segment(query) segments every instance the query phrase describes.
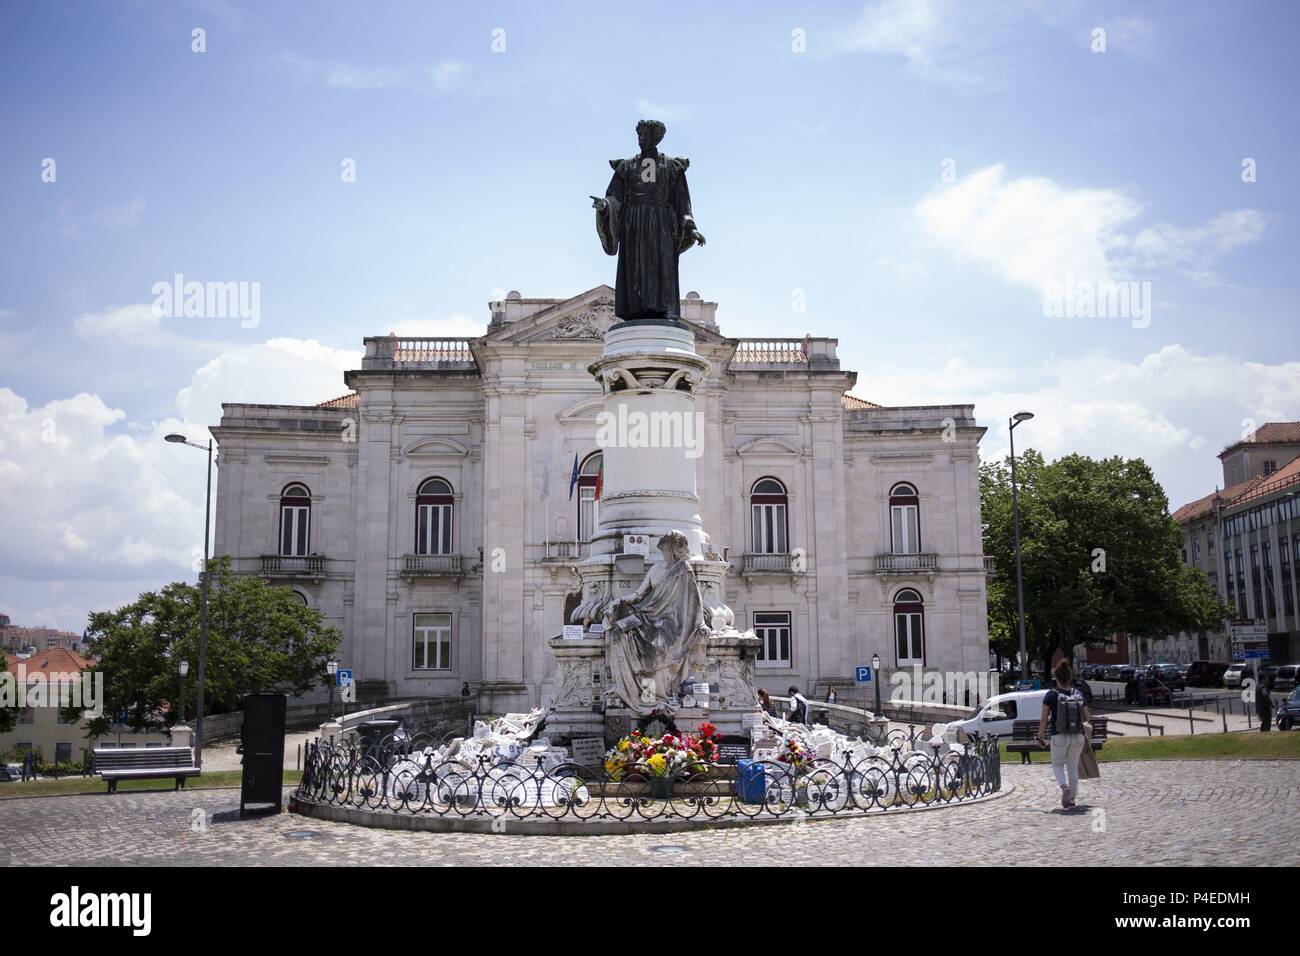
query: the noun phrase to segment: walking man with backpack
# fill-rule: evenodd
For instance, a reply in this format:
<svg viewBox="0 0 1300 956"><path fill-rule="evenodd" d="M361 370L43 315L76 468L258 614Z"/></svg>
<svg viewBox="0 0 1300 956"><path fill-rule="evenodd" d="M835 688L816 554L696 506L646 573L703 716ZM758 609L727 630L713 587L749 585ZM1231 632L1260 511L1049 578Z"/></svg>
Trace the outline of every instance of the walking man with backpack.
<svg viewBox="0 0 1300 956"><path fill-rule="evenodd" d="M1072 682L1072 672L1068 661L1062 660L1053 671L1057 686L1047 692L1044 697L1037 740L1040 745L1049 747L1053 773L1061 789L1061 806L1066 809L1074 808L1078 789L1079 763L1083 748L1089 745L1086 726L1089 716L1087 703L1083 695ZM1050 725L1050 745L1046 740Z"/></svg>

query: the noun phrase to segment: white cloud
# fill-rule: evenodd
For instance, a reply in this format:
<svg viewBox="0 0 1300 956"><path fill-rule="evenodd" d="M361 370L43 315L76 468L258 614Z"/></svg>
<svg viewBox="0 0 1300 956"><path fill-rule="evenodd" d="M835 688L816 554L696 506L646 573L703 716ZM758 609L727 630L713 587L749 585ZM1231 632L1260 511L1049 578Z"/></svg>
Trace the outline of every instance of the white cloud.
<svg viewBox="0 0 1300 956"><path fill-rule="evenodd" d="M901 58L909 71L924 81L978 91L1004 88L1008 67L1045 37L1047 42L1077 48L1090 46L1092 28L1101 27L1107 30L1107 53L1120 52L1144 56L1151 52L1153 32L1149 23L1138 16L1106 18L1072 4L1062 4L1054 0L1000 0L994 3L974 3L963 0L872 0L857 21L845 29L841 50Z"/></svg>
<svg viewBox="0 0 1300 956"><path fill-rule="evenodd" d="M75 333L84 337L117 339L130 344L158 344L163 336L159 319L148 304L134 304L92 313L82 313L75 318L73 325Z"/></svg>
<svg viewBox="0 0 1300 956"><path fill-rule="evenodd" d="M332 348L311 340L274 339L262 344L229 348L198 369L176 400L179 415L159 421L134 423L96 394L83 393L34 407L9 388L0 388L0 500L5 503L5 530L0 536L0 605L20 624L49 623L81 630L88 611L127 603L141 591L178 579L194 579L193 566L202 549L205 472L202 454L164 442L163 435L178 431L197 441L207 441L207 427L220 421L221 402L312 404L345 393L342 371L360 366L361 352ZM135 306L102 312L103 325L86 320L99 334L109 327L134 331L146 324Z"/></svg>
<svg viewBox="0 0 1300 956"><path fill-rule="evenodd" d="M338 61L322 61L287 53L281 56L281 62L291 67L304 79L337 89L365 91L389 88L404 88L427 93L443 93L452 91L464 85L469 75L469 67L462 62L450 61L415 68L359 65Z"/></svg>
<svg viewBox="0 0 1300 956"><path fill-rule="evenodd" d="M1036 417L1017 429L1017 452L1031 446L1052 459L1075 451L1097 457L1116 455L1145 458L1164 485L1174 508L1223 486L1217 451L1241 435L1243 421L1292 421L1300 419L1300 362L1258 363L1223 355L1202 355L1171 344L1134 361L1099 353L1078 357L1049 359L1037 366L987 366L938 352L925 372L887 364L859 394L873 401L894 404L931 404L944 401L974 402L978 422L989 429L981 444L981 459L1001 458L1008 453L1007 419L1018 410L1027 409ZM943 395L935 394L935 382L942 382Z"/></svg>
<svg viewBox="0 0 1300 956"><path fill-rule="evenodd" d="M640 117L644 119L656 119L666 123L679 118L683 115L683 111L643 98L637 98L636 103L636 108Z"/></svg>
<svg viewBox="0 0 1300 956"><path fill-rule="evenodd" d="M1203 225L1187 228L1159 224L1142 228L1136 236L1130 235L1144 209L1134 197L1113 188L1069 188L1043 177L1008 179L1002 163L978 170L928 195L913 210L926 236L962 261L981 264L1003 279L1041 292L1051 283L1063 283L1070 277L1101 283L1116 278L1149 279L1151 270L1175 269L1203 285L1218 282L1213 264L1224 254L1259 237L1264 227L1264 216L1252 208L1223 213Z"/></svg>

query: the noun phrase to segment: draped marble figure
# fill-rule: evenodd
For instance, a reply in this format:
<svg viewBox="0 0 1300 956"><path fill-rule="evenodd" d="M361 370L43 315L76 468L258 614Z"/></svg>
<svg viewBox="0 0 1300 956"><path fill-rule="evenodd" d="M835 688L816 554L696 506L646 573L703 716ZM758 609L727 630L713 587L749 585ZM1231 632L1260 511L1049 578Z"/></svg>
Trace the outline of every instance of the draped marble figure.
<svg viewBox="0 0 1300 956"><path fill-rule="evenodd" d="M613 688L629 709L641 716L664 708L669 698L680 691L683 682L690 676L691 652L708 633L700 590L690 564L689 546L684 533L675 530L661 537L658 546L664 560L652 566L635 594L611 599L602 610L608 641L608 660Z"/></svg>
<svg viewBox="0 0 1300 956"><path fill-rule="evenodd" d="M615 315L624 320L679 318L680 307L678 256L697 243L703 247L706 238L695 228L686 176L689 159L662 154L656 149L666 132L664 123L654 120L642 120L636 125L640 152L632 158L609 160L613 173L604 198L593 197L597 232L606 254L618 256L615 290Z"/></svg>

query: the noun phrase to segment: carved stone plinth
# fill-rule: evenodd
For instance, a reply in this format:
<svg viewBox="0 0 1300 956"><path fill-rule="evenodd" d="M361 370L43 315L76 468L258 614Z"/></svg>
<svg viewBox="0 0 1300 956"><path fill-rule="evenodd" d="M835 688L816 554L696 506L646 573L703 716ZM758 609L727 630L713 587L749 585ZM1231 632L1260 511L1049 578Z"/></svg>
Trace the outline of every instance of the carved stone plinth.
<svg viewBox="0 0 1300 956"><path fill-rule="evenodd" d="M708 659L708 681L718 689L709 709L709 721L716 725L722 734L732 735L748 733L742 724L742 718L757 711L758 705L754 683L754 664L761 642L751 631L743 633L731 627L711 637L705 642Z"/></svg>
<svg viewBox="0 0 1300 956"><path fill-rule="evenodd" d="M555 743L567 746L574 737L605 737L605 716L603 712L605 639L598 635L590 635L581 640L567 640L561 637L553 638L548 642L557 664L555 695L551 701L545 727L546 735Z"/></svg>

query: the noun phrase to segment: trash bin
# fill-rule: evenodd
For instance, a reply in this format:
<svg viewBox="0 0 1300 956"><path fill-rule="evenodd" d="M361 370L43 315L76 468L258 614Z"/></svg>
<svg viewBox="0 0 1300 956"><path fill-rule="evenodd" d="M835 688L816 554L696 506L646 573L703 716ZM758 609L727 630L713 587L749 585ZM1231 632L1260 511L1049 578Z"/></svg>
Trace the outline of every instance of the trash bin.
<svg viewBox="0 0 1300 956"><path fill-rule="evenodd" d="M743 758L736 761L736 781L735 785L737 798L740 802L750 804L763 804L766 799L766 789L765 766L763 762Z"/></svg>
<svg viewBox="0 0 1300 956"><path fill-rule="evenodd" d="M286 720L287 697L283 694L268 692L245 695L243 702L243 716L239 752L242 756L242 773L240 807L240 817L244 817L247 805L252 803L273 805L276 813L282 809L284 739Z"/></svg>
<svg viewBox="0 0 1300 956"><path fill-rule="evenodd" d="M410 736L403 721L396 719L384 719L364 722L357 727L361 760L364 767L372 762L380 769L387 766L389 756L395 753L408 753L411 745Z"/></svg>

